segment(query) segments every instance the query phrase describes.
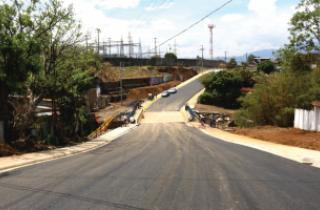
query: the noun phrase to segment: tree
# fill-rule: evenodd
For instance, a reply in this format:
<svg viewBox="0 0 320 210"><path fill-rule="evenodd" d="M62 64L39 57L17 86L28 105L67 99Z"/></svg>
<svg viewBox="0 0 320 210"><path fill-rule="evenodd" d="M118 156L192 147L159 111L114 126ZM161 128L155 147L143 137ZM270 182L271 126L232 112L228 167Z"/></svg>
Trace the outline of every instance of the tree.
<svg viewBox="0 0 320 210"><path fill-rule="evenodd" d="M51 0L42 14L40 24L41 28L48 28L45 32L41 37L43 41L43 57L44 59L40 73L35 75L31 85L33 93L40 98L50 98L52 101L52 108L51 131L50 138L53 143L59 144L61 139L68 136L76 135L81 133L81 126L85 121L85 105L83 95L84 91L92 82L94 71L99 68L99 62L96 54L92 51L80 46L80 44L84 39L80 31L81 27L75 20L73 12L71 8L64 8L59 0ZM48 27L52 22L56 23L49 28ZM59 135L57 131L59 127Z"/></svg>
<svg viewBox="0 0 320 210"><path fill-rule="evenodd" d="M252 54L250 54L247 59L247 64L254 64L255 62L255 60L256 56Z"/></svg>
<svg viewBox="0 0 320 210"><path fill-rule="evenodd" d="M227 63L227 67L228 69L232 69L236 67L237 67L238 63L237 65L237 62L235 58L231 58L229 62Z"/></svg>
<svg viewBox="0 0 320 210"><path fill-rule="evenodd" d="M9 143L12 139L12 126L13 128L12 117L13 114L10 108L9 96L13 94L25 94L27 89L25 83L31 73L37 73L40 69L40 62L42 57L41 52L41 44L37 36L33 31L37 27L36 23L32 21L32 13L34 13L37 5L37 1L32 1L27 5L26 5L19 1L12 1L12 3L4 3L0 5L0 121L3 121L4 125L4 136L7 143Z"/></svg>
<svg viewBox="0 0 320 210"><path fill-rule="evenodd" d="M164 60L165 59L166 66L167 65L171 66L176 64L177 63L177 59L178 59L176 55L173 53L166 53L165 56Z"/></svg>
<svg viewBox="0 0 320 210"><path fill-rule="evenodd" d="M258 71L265 72L263 73L269 74L275 71L276 69L276 68L273 62L268 60L266 61L264 61L257 65L259 66L257 67Z"/></svg>
<svg viewBox="0 0 320 210"><path fill-rule="evenodd" d="M293 126L294 109L296 108L311 109L311 102L320 97L319 92L320 87L319 78L319 70L311 74L304 74L297 76L288 71L283 71L281 72L277 72L268 76L263 76L255 87L254 91L241 99L242 109L237 115L237 124L244 127L249 122L255 125L273 125L285 127Z"/></svg>
<svg viewBox="0 0 320 210"><path fill-rule="evenodd" d="M159 65L160 61L161 61L161 57L159 56L152 56L150 59L150 65L155 66Z"/></svg>
<svg viewBox="0 0 320 210"><path fill-rule="evenodd" d="M60 0L51 0L40 2L41 1L30 0L30 2L8 1L0 5L0 121L3 121L5 126L5 139L8 144L13 140L13 130L17 124L14 117L15 113L12 105L11 96L18 94L27 98L31 98L28 102L30 107L24 114L24 120L19 120L24 122L26 128L32 126L34 111L38 103L44 98L52 98L52 135L55 136L58 124L62 130L71 128L69 134L74 134L80 131L80 123L84 122L85 109L84 104L83 92L92 81L92 77L99 66L99 60L94 52L81 47L80 43L84 40L80 31L80 26L75 20L71 6L68 8L63 7Z"/></svg>
<svg viewBox="0 0 320 210"><path fill-rule="evenodd" d="M291 24L290 33L291 34L290 39L291 45L299 49L307 52L316 51L320 50L320 0L301 0L298 6L298 10L295 14L291 20Z"/></svg>
<svg viewBox="0 0 320 210"><path fill-rule="evenodd" d="M242 80L239 75L232 72L222 71L211 75L207 77L202 81L206 89L205 93L199 99L200 103L208 104L212 104L223 107L228 108L239 108L239 103L237 100L241 95Z"/></svg>

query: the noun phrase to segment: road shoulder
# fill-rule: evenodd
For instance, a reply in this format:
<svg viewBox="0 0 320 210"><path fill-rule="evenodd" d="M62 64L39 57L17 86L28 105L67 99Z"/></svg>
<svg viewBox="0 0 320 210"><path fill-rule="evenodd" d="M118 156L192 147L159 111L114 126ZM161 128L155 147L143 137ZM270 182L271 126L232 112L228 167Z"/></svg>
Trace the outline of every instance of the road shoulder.
<svg viewBox="0 0 320 210"><path fill-rule="evenodd" d="M320 152L318 151L306 149L290 146L278 144L257 139L245 136L234 134L215 128L207 127L201 127L200 123L187 123L187 125L198 129L202 132L214 138L227 142L244 146L266 152L288 159L301 163L311 165L315 167L320 168Z"/></svg>
<svg viewBox="0 0 320 210"><path fill-rule="evenodd" d="M41 163L55 160L68 157L86 152L97 149L106 145L107 145L116 139L126 134L137 127L136 125L131 125L128 127L122 127L118 128L106 133L98 138L78 145L46 151L26 154L14 156L4 157L0 158L0 173L11 170L32 165Z"/></svg>

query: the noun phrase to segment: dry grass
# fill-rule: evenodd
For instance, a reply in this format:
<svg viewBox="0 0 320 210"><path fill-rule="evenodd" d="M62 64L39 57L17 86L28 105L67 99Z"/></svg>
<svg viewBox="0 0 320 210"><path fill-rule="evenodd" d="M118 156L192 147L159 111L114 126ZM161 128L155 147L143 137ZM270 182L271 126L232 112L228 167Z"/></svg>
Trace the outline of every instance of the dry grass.
<svg viewBox="0 0 320 210"><path fill-rule="evenodd" d="M162 74L158 72L158 70L152 67L144 66L140 67L138 66L133 66L131 67L124 67L122 70L121 74L121 78L126 79L145 78L161 76ZM120 77L120 68L115 66L112 66L108 64L103 64L102 70L98 73L99 77L100 78L105 82L111 82L118 81Z"/></svg>
<svg viewBox="0 0 320 210"><path fill-rule="evenodd" d="M233 116L237 110L227 109L224 108L211 105L196 104L195 109L201 112L208 113L223 113L227 114L231 116Z"/></svg>
<svg viewBox="0 0 320 210"><path fill-rule="evenodd" d="M286 145L293 146L320 151L320 132L309 132L297 129L291 128L283 128L268 126L264 126L262 127L251 128L241 129L235 129L234 133L251 137L267 141Z"/></svg>

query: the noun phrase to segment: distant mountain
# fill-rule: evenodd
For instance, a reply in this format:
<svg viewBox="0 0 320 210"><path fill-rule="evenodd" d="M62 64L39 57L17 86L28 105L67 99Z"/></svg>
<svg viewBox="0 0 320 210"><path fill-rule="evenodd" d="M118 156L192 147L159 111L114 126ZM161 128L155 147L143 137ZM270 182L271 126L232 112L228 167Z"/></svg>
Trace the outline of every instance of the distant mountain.
<svg viewBox="0 0 320 210"><path fill-rule="evenodd" d="M249 56L251 54L255 55L257 57L266 58L270 58L274 59L276 57L272 54L278 49L265 49L261 50L248 53L247 55ZM236 59L238 63L240 63L246 60L246 54L240 56L236 56L228 57L228 61L230 58L234 58ZM216 58L219 59L224 60L224 57L220 57Z"/></svg>

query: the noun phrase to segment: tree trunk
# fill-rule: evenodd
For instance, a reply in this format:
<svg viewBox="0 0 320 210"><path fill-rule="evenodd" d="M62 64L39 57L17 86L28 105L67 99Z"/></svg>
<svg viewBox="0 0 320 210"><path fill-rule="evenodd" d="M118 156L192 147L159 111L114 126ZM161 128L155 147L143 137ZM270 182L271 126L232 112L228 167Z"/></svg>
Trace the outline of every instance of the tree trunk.
<svg viewBox="0 0 320 210"><path fill-rule="evenodd" d="M4 85L6 84L0 84L0 143L8 143L8 142L10 138L9 125L9 118L10 114L9 113L8 101L9 93L8 88Z"/></svg>

